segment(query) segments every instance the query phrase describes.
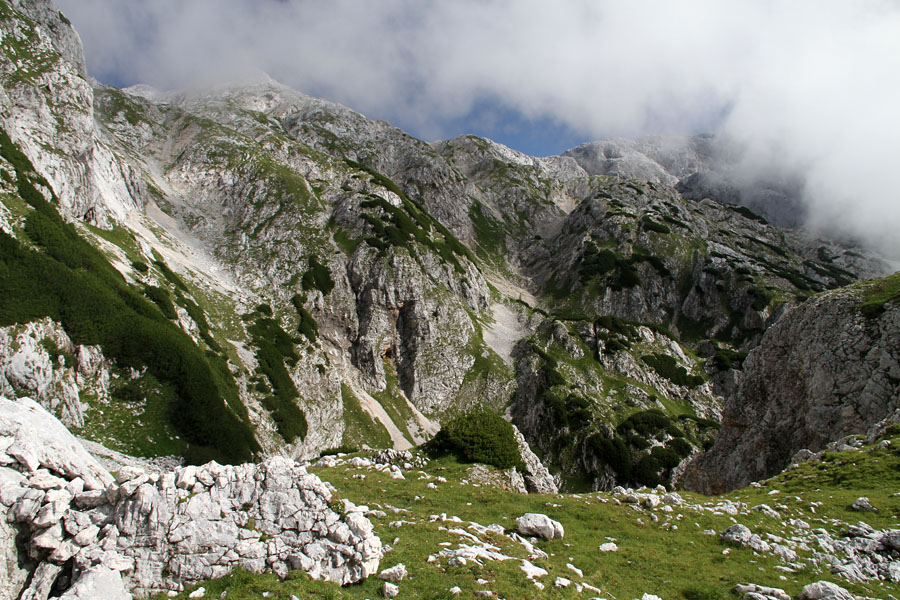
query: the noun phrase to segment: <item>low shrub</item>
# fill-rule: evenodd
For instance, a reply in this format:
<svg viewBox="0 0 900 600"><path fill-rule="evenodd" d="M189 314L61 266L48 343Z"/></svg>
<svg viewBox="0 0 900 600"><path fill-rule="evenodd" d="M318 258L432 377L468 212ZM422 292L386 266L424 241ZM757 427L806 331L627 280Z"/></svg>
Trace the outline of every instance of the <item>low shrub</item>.
<svg viewBox="0 0 900 600"><path fill-rule="evenodd" d="M502 469L522 466L521 457L512 426L500 416L483 410L478 410L459 416L444 424L436 436L425 446L431 453L453 453L461 460L486 464Z"/></svg>
<svg viewBox="0 0 900 600"><path fill-rule="evenodd" d="M177 313L168 292L161 288L154 286L145 286L143 291L145 296L155 303L160 309L162 313L166 318L174 320L178 318Z"/></svg>
<svg viewBox="0 0 900 600"><path fill-rule="evenodd" d="M659 374L668 379L677 385L692 387L696 387L702 385L705 381L704 376L689 374L684 367L680 366L674 357L664 354L653 354L651 355L643 355L641 358L643 362L652 368Z"/></svg>

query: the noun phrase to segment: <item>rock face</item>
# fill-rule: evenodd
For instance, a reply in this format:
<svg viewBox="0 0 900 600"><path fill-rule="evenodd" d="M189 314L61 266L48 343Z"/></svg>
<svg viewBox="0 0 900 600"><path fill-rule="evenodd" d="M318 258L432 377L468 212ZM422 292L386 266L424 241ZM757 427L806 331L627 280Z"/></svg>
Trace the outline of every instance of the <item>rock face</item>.
<svg viewBox="0 0 900 600"><path fill-rule="evenodd" d="M0 55L0 72L5 80L0 92L0 123L51 185L61 203L62 212L68 216L107 226L107 215L113 215L120 219L130 210L142 204L146 188L126 164L119 161L95 133L92 89L85 77L84 57L79 37L50 0L22 1L0 5L0 35L16 41L16 53ZM29 19L22 19L20 11Z"/></svg>
<svg viewBox="0 0 900 600"><path fill-rule="evenodd" d="M886 304L880 314L865 315L860 308L863 297L882 283L875 282L819 295L792 310L766 333L760 346L751 352L744 363L744 375L736 395L726 402L722 428L714 446L691 465L684 480L685 486L707 493L720 493L775 474L787 466L792 456L802 449L821 450L834 440L852 434L862 434L892 414L900 405L900 310L896 302Z"/></svg>
<svg viewBox="0 0 900 600"><path fill-rule="evenodd" d="M692 174L716 172L712 139L611 141L584 146L557 157L535 158L473 135L430 144L336 104L300 93L264 76L203 91L161 93L144 86L121 90L87 80L78 36L49 0L0 3L0 33L16 52L0 54L0 124L34 169L8 147L0 164L0 228L30 250L52 254L31 237L17 177L31 178L80 235L102 250L129 290L152 300L228 381L229 408L246 416L247 446L306 459L336 446L412 446L435 434L443 418L474 406L509 412L525 439L566 479L599 488L635 483L632 467L670 484L710 434L700 422L669 424L690 443L659 431L624 463L616 429L633 413L659 410L669 417L691 413L704 422L720 415L722 389L732 391L738 378L729 353L743 355L790 305L807 293L843 285L883 265L837 244L779 230L750 212L710 200L703 185L684 186ZM21 316L0 335L0 394L32 397L64 420L89 436L107 428L109 395L131 399L132 416L143 422L122 445L168 454L174 420L139 408L171 391L138 361L127 368L103 359L102 349L66 343L64 325L23 320L50 315ZM720 373L681 346L682 341L716 337L704 359L724 358ZM556 489L530 455L526 485L547 493ZM75 324L62 318L76 341Z"/></svg>
<svg viewBox="0 0 900 600"><path fill-rule="evenodd" d="M26 397L33 399L58 418L67 426L84 427L84 408L80 399L81 393L90 393L99 398L108 397L110 377L108 365L98 347L74 345L63 328L48 318L16 326L0 327L0 394L9 398Z"/></svg>
<svg viewBox="0 0 900 600"><path fill-rule="evenodd" d="M331 510L332 489L295 462L275 456L258 465L221 466L215 463L160 472L125 466L113 478L56 419L31 400L0 400L0 501L7 510L0 547L6 559L0 571L0 589L21 591L27 582L29 594L44 598L68 560L73 562L71 598L102 591L121 598L125 589L138 595L178 589L202 579L220 577L238 567L255 572L272 571L284 577L290 569L302 569L314 577L348 585L378 571L382 542L374 535L371 522L350 503L345 502L343 515ZM28 553L19 557L20 569L8 558L16 554L17 534Z"/></svg>
<svg viewBox="0 0 900 600"><path fill-rule="evenodd" d="M549 494L555 494L559 492L558 484L548 470L546 466L541 463L539 459L530 448L524 437L515 425L513 425L514 432L524 466L524 471L523 475L525 484L528 491L532 493Z"/></svg>

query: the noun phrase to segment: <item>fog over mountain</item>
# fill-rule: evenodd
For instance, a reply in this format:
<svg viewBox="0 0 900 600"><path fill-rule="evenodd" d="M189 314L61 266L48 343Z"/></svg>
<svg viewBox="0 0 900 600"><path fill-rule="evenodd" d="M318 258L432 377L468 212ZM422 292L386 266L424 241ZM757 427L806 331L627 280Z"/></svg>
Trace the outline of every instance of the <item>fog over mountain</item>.
<svg viewBox="0 0 900 600"><path fill-rule="evenodd" d="M424 139L446 139L470 130L514 144L515 132L503 127L508 118L539 119L590 140L658 134L713 132L735 141L744 153L740 163L752 181L758 174L799 175L810 225L865 239L894 255L900 254L892 226L900 220L900 200L892 179L900 161L893 144L900 135L900 122L895 113L900 94L900 6L894 2L720 2L696 0L676 5L664 2L555 2L498 0L424 3L401 0L367 3L344 0L326 3L269 0L124 2L104 0L63 0L60 4L83 37L90 73L102 81L123 84L143 82L169 89L260 70L299 90L339 101L368 115L395 123ZM546 155L559 153L548 138Z"/></svg>

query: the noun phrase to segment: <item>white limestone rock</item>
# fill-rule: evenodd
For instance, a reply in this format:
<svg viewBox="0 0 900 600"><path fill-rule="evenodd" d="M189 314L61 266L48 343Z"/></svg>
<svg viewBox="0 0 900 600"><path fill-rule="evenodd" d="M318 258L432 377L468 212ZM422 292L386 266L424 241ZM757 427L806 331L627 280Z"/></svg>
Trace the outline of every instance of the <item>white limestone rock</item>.
<svg viewBox="0 0 900 600"><path fill-rule="evenodd" d="M120 572L108 568L101 565L97 565L82 573L70 588L60 596L60 600L84 600L88 599L119 600L132 600L132 596L126 588Z"/></svg>
<svg viewBox="0 0 900 600"><path fill-rule="evenodd" d="M86 489L91 490L103 489L113 482L113 478L83 447L68 431L62 424L39 405L30 399L21 399L13 401L0 396L0 435L14 438L13 443L6 449L5 453L16 460L24 470L33 473L37 472L38 468L43 467L68 479L82 478Z"/></svg>
<svg viewBox="0 0 900 600"><path fill-rule="evenodd" d="M555 539L564 537L564 529L561 523L550 518L544 514L536 513L527 513L516 520L517 526L516 531L520 534L526 536L535 536L547 540Z"/></svg>
<svg viewBox="0 0 900 600"><path fill-rule="evenodd" d="M854 600L854 596L845 589L831 582L825 581L820 581L804 586L800 594L800 600Z"/></svg>
<svg viewBox="0 0 900 600"><path fill-rule="evenodd" d="M379 573L378 578L387 581L394 583L398 583L408 576L407 569L403 563L398 563L396 566L383 570Z"/></svg>

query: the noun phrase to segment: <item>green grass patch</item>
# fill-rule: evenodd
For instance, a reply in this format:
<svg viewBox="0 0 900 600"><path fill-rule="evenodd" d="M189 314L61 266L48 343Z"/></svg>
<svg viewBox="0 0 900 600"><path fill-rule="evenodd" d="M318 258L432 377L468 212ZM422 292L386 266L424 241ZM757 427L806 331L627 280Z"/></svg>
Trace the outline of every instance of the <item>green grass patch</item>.
<svg viewBox="0 0 900 600"><path fill-rule="evenodd" d="M867 317L876 317L883 313L886 304L900 299L900 273L896 273L882 279L865 283L859 287L863 290L860 306L861 312Z"/></svg>
<svg viewBox="0 0 900 600"><path fill-rule="evenodd" d="M341 444L358 448L364 445L374 448L393 448L392 438L383 424L369 415L362 407L359 399L347 385L341 383L341 398L343 406L343 419L345 428Z"/></svg>

